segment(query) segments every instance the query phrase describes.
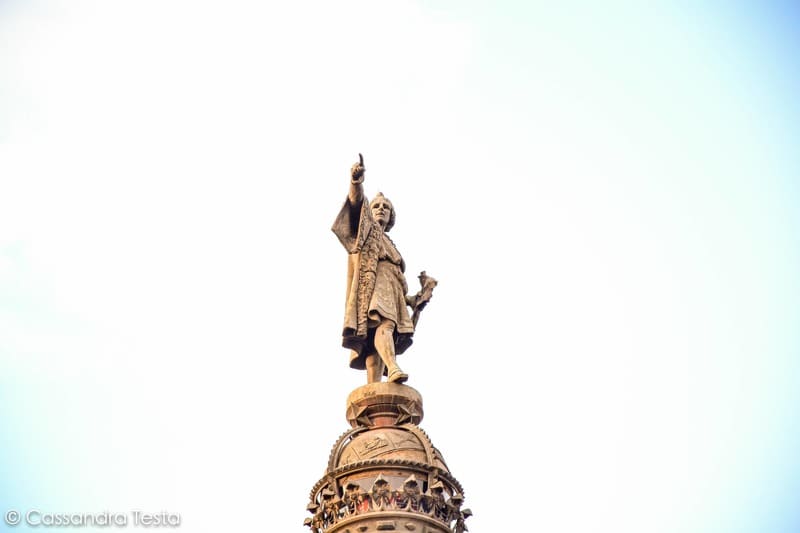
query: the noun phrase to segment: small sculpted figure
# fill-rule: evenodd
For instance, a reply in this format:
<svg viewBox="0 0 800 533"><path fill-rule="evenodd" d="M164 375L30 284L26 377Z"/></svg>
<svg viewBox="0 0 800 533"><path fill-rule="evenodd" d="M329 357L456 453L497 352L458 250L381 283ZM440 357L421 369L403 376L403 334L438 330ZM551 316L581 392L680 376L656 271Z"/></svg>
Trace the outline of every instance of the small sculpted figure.
<svg viewBox="0 0 800 533"><path fill-rule="evenodd" d="M373 485L371 496L373 509L374 510L381 510L390 509L393 502L392 492L388 482L380 474Z"/></svg>
<svg viewBox="0 0 800 533"><path fill-rule="evenodd" d="M447 503L447 517L446 521L449 523L455 522L454 532L462 533L467 530L464 521L464 517L461 511L461 506L463 502L463 496L459 493L455 493Z"/></svg>
<svg viewBox="0 0 800 533"><path fill-rule="evenodd" d="M393 204L380 192L369 204L365 200L363 188L364 174L363 157L359 153L360 161L352 166L349 192L332 228L349 255L346 303L342 345L351 350L350 367L367 370L367 383L379 382L384 374L389 382L404 383L409 377L397 364L396 356L404 352L411 344L415 326L419 313L429 300L436 281L423 272L419 277L423 287L417 295L409 295L405 274L405 262L392 241L387 234L395 224L396 214ZM409 313L409 306L413 312L413 318Z"/></svg>
<svg viewBox="0 0 800 533"><path fill-rule="evenodd" d="M309 517L304 520L304 525L310 528L311 533L320 533L323 529L324 525L323 511L317 503L308 503L307 510L313 514L313 516Z"/></svg>
<svg viewBox="0 0 800 533"><path fill-rule="evenodd" d="M365 499L360 486L356 483L351 481L346 485L345 490L344 501L349 515L354 515L368 510L368 503Z"/></svg>
<svg viewBox="0 0 800 533"><path fill-rule="evenodd" d="M437 481L431 486L429 494L426 499L426 510L429 515L440 519L446 522L448 513L447 505L444 493L444 487L441 481Z"/></svg>
<svg viewBox="0 0 800 533"><path fill-rule="evenodd" d="M323 511L325 523L329 525L337 522L339 517L339 502L335 495L334 491L327 487L322 492Z"/></svg>
<svg viewBox="0 0 800 533"><path fill-rule="evenodd" d="M396 499L396 505L398 509L413 511L417 511L420 509L421 495L419 484L414 475L413 474L404 481L402 490L398 492Z"/></svg>
<svg viewBox="0 0 800 533"><path fill-rule="evenodd" d="M468 531L465 523L466 519L472 516L472 511L467 508L462 510L456 520L455 525L453 529L454 533L463 533Z"/></svg>

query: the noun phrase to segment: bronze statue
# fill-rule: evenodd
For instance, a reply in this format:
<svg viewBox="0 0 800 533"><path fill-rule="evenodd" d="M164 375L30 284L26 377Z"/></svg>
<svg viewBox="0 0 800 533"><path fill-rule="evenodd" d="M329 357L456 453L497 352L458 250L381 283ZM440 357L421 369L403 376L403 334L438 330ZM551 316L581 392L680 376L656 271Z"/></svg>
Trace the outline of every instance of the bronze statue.
<svg viewBox="0 0 800 533"><path fill-rule="evenodd" d="M419 277L422 287L416 295L408 295L408 287L404 274L405 264L400 254L387 234L395 223L396 213L393 204L380 192L368 205L364 199L363 185L365 170L362 157L359 153L359 162L352 165L349 194L334 223L332 229L349 254L346 305L342 345L351 350L350 367L367 370L367 383L379 382L384 374L389 382L404 383L409 376L399 368L395 356L402 353L410 346L419 314L431 298L432 291L437 282L423 271ZM413 316L409 314L408 307L412 308Z"/></svg>

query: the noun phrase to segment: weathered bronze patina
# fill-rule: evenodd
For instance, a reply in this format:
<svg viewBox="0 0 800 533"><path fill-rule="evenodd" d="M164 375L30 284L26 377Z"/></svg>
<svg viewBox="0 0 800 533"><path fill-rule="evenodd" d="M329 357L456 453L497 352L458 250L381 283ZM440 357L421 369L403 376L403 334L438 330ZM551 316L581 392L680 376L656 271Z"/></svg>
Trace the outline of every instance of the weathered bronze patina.
<svg viewBox="0 0 800 533"><path fill-rule="evenodd" d="M404 383L409 377L397 364L396 355L403 353L411 344L415 326L421 311L430 299L437 282L423 271L419 277L422 287L416 295L410 295L404 274L405 262L388 234L396 220L396 212L392 203L380 192L369 204L365 201L363 186L365 171L363 157L359 154L359 162L352 165L349 194L333 224L332 229L348 253L348 269L346 302L342 345L351 350L350 366L357 369L367 369L367 383L379 382L385 373L389 382Z"/></svg>
<svg viewBox="0 0 800 533"><path fill-rule="evenodd" d="M324 475L312 488L307 509L311 516L304 521L313 533L371 533L383 531L411 531L421 533L465 533L465 520L473 513L462 507L464 489L451 474L442 455L418 424L424 419L421 393L403 383L408 377L397 365L396 356L408 347L421 311L430 299L437 282L423 271L419 277L422 289L413 296L407 294L403 260L387 233L394 223L396 215L392 204L380 193L369 206L364 200L362 185L364 176L363 157L352 167L350 192L332 228L349 254L347 294L343 345L351 350L351 367L367 370L368 383L352 391L347 399L346 417L351 427L334 443ZM380 381L385 370L389 381Z"/></svg>
<svg viewBox="0 0 800 533"><path fill-rule="evenodd" d="M312 516L305 520L313 533L369 533L379 531L417 531L427 533L463 533L466 529L464 522L471 514L470 509L462 509L463 488L451 474L440 451L434 447L428 435L416 425L422 420L422 398L414 388L394 383L373 383L357 388L348 396L347 417L352 427L339 438L332 448L325 474L312 489L308 509Z"/></svg>

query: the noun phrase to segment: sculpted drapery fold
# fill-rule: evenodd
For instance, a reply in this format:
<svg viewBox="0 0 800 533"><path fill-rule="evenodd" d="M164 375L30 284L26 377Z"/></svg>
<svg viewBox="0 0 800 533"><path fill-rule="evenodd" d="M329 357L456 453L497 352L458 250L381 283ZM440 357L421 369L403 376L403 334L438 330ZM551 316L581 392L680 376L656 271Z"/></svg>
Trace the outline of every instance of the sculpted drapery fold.
<svg viewBox="0 0 800 533"><path fill-rule="evenodd" d="M353 205L348 197L336 218L332 229L348 253L347 291L342 345L352 350L350 364L352 368L365 369L364 357L374 351L372 340L375 324L381 317L391 319L396 325L394 341L396 353L401 354L411 345L414 328L406 304L407 285L403 274L405 267L404 261L391 240L373 219L367 203L363 200Z"/></svg>

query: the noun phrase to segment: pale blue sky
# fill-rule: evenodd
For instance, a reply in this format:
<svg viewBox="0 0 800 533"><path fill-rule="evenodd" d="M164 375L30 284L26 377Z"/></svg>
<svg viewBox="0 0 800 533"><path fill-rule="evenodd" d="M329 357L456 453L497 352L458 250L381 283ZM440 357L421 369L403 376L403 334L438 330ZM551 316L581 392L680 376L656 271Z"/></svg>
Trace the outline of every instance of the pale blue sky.
<svg viewBox="0 0 800 533"><path fill-rule="evenodd" d="M410 349L400 360L426 401L423 426L465 488L471 531L626 532L790 532L798 530L798 267L798 9L786 3L688 6L678 3L264 2L176 2L0 2L0 443L0 506L82 512L168 509L182 514L185 532L265 529L301 532L308 491L323 473L330 446L345 429L344 400L365 376L346 367L347 352L339 347L346 257L329 227L346 193L349 166L364 153L367 193L385 192L399 210L393 238L405 258L413 291L420 269L441 280Z"/></svg>

